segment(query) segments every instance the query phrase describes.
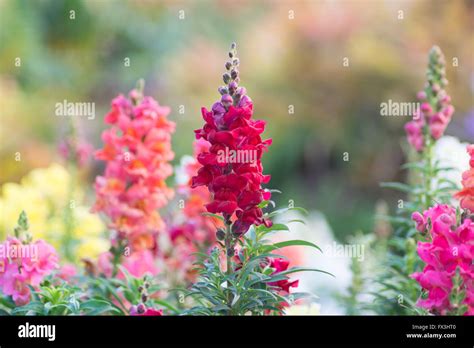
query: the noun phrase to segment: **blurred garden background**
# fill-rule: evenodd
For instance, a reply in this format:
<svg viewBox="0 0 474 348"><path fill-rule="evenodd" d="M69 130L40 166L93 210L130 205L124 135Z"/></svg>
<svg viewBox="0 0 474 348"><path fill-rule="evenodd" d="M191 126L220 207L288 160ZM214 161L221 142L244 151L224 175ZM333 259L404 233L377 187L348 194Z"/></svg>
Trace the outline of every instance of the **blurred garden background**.
<svg viewBox="0 0 474 348"><path fill-rule="evenodd" d="M278 205L287 205L290 200L322 215L339 242L343 243L357 231L372 232L375 224L374 211L383 200L393 210L400 196L379 186L380 181L404 181L404 173L399 168L406 160L403 148L406 142L403 127L409 117L384 117L380 115L380 104L387 101L416 102L416 94L423 86L428 50L436 43L446 55L448 88L456 110L448 133L468 142L474 141L474 113L473 102L474 80L474 1L463 0L443 1L378 1L374 0L328 1L317 0L275 1L226 0L222 1L81 0L59 1L50 0L30 1L0 0L0 183L17 182L33 169L47 167L54 162L61 162L58 147L65 135L68 119L55 116L55 104L63 101L95 103L96 118L79 118L81 136L97 148L101 147L100 133L105 127L103 117L110 107L110 100L119 93L127 94L141 77L146 81L145 92L172 109L170 119L178 124L173 139L176 165L184 154L192 154L193 130L202 126L201 106L209 107L220 97L218 93L229 43L235 41L238 45L242 81L255 105L255 118L268 121L266 136L274 139L270 152L263 157L265 172L272 175L271 187L280 189L283 193L275 198ZM95 176L103 170L102 163L93 160L83 173L84 193L93 202L92 184ZM17 153L21 153L21 162L15 159ZM17 218L4 215L4 220Z"/></svg>

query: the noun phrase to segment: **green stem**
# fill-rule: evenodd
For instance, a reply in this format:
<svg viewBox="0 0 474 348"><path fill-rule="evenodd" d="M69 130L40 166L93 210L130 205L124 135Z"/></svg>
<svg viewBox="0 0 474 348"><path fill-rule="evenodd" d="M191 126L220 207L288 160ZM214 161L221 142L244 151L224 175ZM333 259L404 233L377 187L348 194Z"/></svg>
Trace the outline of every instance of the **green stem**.
<svg viewBox="0 0 474 348"><path fill-rule="evenodd" d="M226 222L226 228L225 243L226 263L226 275L230 275L232 270L231 267L231 257L229 254L230 251L232 246L232 238L230 224Z"/></svg>
<svg viewBox="0 0 474 348"><path fill-rule="evenodd" d="M117 244L117 248L113 248L112 253L113 257L112 262L113 267L112 274L113 279L118 273L118 265L119 265L121 261L121 257L124 250L123 246L122 245L122 239L118 238Z"/></svg>
<svg viewBox="0 0 474 348"><path fill-rule="evenodd" d="M231 223L227 218L225 223L226 227L225 242L226 266L226 274L229 278L232 273L232 261L231 263L232 254L229 252L232 250L233 246L232 234L231 227ZM231 307L232 305L232 298L231 293L232 292L227 289L227 304L230 309L229 310L227 314L232 316L233 312ZM227 287L229 287L229 281L227 281Z"/></svg>
<svg viewBox="0 0 474 348"><path fill-rule="evenodd" d="M68 169L70 173L69 187L68 190L68 202L65 208L64 221L64 232L63 241L65 258L70 262L74 261L73 244L73 232L75 225L74 217L75 201L74 206L70 205L73 203L75 187L77 178L77 169L74 163L68 163Z"/></svg>
<svg viewBox="0 0 474 348"><path fill-rule="evenodd" d="M433 199L432 194L432 183L434 174L433 155L433 140L430 134L428 129L425 135L425 151L424 149L423 154L426 170L424 173L424 185L422 201L422 205L425 211L430 208Z"/></svg>

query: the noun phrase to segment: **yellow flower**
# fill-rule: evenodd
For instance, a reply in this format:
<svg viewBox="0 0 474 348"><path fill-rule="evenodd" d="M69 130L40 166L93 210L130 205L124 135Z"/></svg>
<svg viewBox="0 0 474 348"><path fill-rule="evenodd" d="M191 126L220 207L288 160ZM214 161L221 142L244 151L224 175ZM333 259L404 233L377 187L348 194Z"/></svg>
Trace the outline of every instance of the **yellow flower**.
<svg viewBox="0 0 474 348"><path fill-rule="evenodd" d="M47 168L34 169L21 180L21 184L13 183L7 183L2 186L0 193L0 238L5 239L7 235L11 235L16 225L18 217L22 210L26 211L30 225L30 232L34 238L44 239L50 243L61 253L65 242L69 241L69 250L72 246L73 255L71 255L76 261L83 257L94 257L99 253L108 250L108 241L101 237L105 230L105 226L97 215L90 213L90 208L81 204L84 195L79 186L74 184L74 193L70 192L72 186L72 177L64 167L58 164L53 164ZM67 209L71 209L71 224L69 225L67 219ZM71 205L70 199L74 200L75 204Z"/></svg>
<svg viewBox="0 0 474 348"><path fill-rule="evenodd" d="M31 188L22 186L15 183L5 183L2 188L2 195L0 198L0 236L4 239L8 234L12 234L17 222L18 217L23 209L27 213L29 220L31 231L35 231L35 237L40 238L44 238L47 219L49 212L49 207L45 202L40 192Z"/></svg>
<svg viewBox="0 0 474 348"><path fill-rule="evenodd" d="M32 170L30 173L21 180L22 186L33 188L43 195L44 198L49 200L54 203L59 203L62 205L66 205L69 197L70 184L71 177L65 168L58 164L53 164L47 168L41 168Z"/></svg>
<svg viewBox="0 0 474 348"><path fill-rule="evenodd" d="M74 215L75 223L73 233L74 236L78 238L93 237L97 237L103 234L105 227L98 215L90 213L90 209L83 206L79 206L74 209Z"/></svg>
<svg viewBox="0 0 474 348"><path fill-rule="evenodd" d="M81 241L79 245L76 250L76 255L78 260L85 258L89 258L93 259L97 258L100 254L109 250L110 246L109 241L103 238L89 238Z"/></svg>

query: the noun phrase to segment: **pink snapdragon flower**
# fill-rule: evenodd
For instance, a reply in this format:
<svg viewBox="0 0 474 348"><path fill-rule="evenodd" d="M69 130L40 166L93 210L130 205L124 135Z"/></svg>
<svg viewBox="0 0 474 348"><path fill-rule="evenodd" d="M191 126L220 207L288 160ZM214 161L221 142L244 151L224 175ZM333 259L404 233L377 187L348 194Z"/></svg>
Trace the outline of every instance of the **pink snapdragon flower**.
<svg viewBox="0 0 474 348"><path fill-rule="evenodd" d="M59 148L59 152L62 157L66 160L75 162L78 166L82 166L86 164L91 156L93 152L93 146L82 138L74 138L68 137L60 143Z"/></svg>
<svg viewBox="0 0 474 348"><path fill-rule="evenodd" d="M197 156L202 152L208 151L211 145L205 140L201 138L193 142L194 157L183 164L184 183L178 186L177 190L179 197L183 199L184 203L181 213L176 216L175 220L168 224L168 236L171 243L170 247L163 256L168 269L175 274L174 278L193 283L198 273L193 268L193 264L196 259L193 254L197 252L207 252L210 247L214 245L216 238L216 228L224 227L222 221L216 218L202 215L207 211L205 205L211 198L210 194L206 187L202 186L191 188L191 178L196 175L201 166L197 160Z"/></svg>
<svg viewBox="0 0 474 348"><path fill-rule="evenodd" d="M420 257L426 265L422 272L415 273L411 275L427 293L427 298L420 299L417 304L433 313L444 315L455 309L449 299L453 288L453 278L458 270L462 280L461 289L454 289L458 291L466 291L466 296L462 303L467 306L466 314L474 316L474 266L473 262L474 254L474 222L467 218L459 225L456 220L456 212L453 207L446 205L437 205L422 213L414 213L413 218L419 231L428 233L429 242L418 242L417 250Z"/></svg>
<svg viewBox="0 0 474 348"><path fill-rule="evenodd" d="M151 250L140 250L131 253L129 256L123 256L121 264L131 275L138 278L147 275L155 276L160 272L155 262L155 258ZM99 255L97 266L98 272L105 275L107 277L111 277L113 273L113 266L112 262L113 256L111 252L106 252ZM120 280L125 278L123 272L119 271L117 276Z"/></svg>
<svg viewBox="0 0 474 348"><path fill-rule="evenodd" d="M24 305L30 301L30 290L28 286L38 287L43 279L59 267L58 262L58 256L54 248L43 240L36 240L35 242L27 244L23 243L17 238L13 237L9 237L6 241L0 244L2 250L9 250L8 254L3 255L0 259L0 288L4 294L12 296L13 301L18 305Z"/></svg>
<svg viewBox="0 0 474 348"><path fill-rule="evenodd" d="M408 141L416 151L420 152L424 149L426 141L425 136L431 136L435 141L443 135L446 128L449 123L454 112L454 108L451 104L451 98L444 89L448 82L445 76L445 58L439 47L435 46L430 50L427 78L427 82L424 91L420 91L416 96L421 103L420 109L415 112L413 119L405 125Z"/></svg>
<svg viewBox="0 0 474 348"><path fill-rule="evenodd" d="M445 204L439 204L429 208L429 209L422 213L423 215L418 212L414 212L412 215L412 220L416 221L416 227L419 232L428 232L432 235L438 234L447 227L454 225L456 222L456 210L452 206ZM430 227L428 230L428 226Z"/></svg>

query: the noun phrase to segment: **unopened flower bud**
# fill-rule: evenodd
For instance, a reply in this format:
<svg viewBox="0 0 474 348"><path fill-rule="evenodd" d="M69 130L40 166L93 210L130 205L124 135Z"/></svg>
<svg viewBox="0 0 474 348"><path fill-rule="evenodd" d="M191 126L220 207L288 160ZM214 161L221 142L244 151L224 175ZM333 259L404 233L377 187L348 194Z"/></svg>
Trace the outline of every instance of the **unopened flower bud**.
<svg viewBox="0 0 474 348"><path fill-rule="evenodd" d="M234 81L232 81L229 85L229 92L230 92L229 94L233 95L236 90L238 86L236 82Z"/></svg>
<svg viewBox="0 0 474 348"><path fill-rule="evenodd" d="M228 70L230 70L232 66L232 63L229 61L228 60L225 64L225 68Z"/></svg>
<svg viewBox="0 0 474 348"><path fill-rule="evenodd" d="M146 293L142 293L141 300L142 298L142 302L144 302L144 303L148 301L148 295Z"/></svg>
<svg viewBox="0 0 474 348"><path fill-rule="evenodd" d="M235 252L235 249L233 248L229 248L227 251L227 255L230 257L234 256Z"/></svg>
<svg viewBox="0 0 474 348"><path fill-rule="evenodd" d="M234 58L232 63L234 66L238 66L240 62L239 59L240 58Z"/></svg>
<svg viewBox="0 0 474 348"><path fill-rule="evenodd" d="M426 114L431 114L432 110L432 109L431 105L427 102L423 103L422 103L421 107L421 111Z"/></svg>
<svg viewBox="0 0 474 348"><path fill-rule="evenodd" d="M438 93L440 91L441 87L440 88L439 84L435 83L432 85L432 90L436 93Z"/></svg>
<svg viewBox="0 0 474 348"><path fill-rule="evenodd" d="M425 92L424 91L420 91L419 93L418 91L417 98L421 101L422 101L426 100L427 96Z"/></svg>
<svg viewBox="0 0 474 348"><path fill-rule="evenodd" d="M234 55L232 51L229 51L229 57L232 58L234 57Z"/></svg>
<svg viewBox="0 0 474 348"><path fill-rule="evenodd" d="M235 42L232 42L231 45L231 50L235 50L237 46Z"/></svg>
<svg viewBox="0 0 474 348"><path fill-rule="evenodd" d="M136 309L138 314L142 314L145 313L146 309L146 306L142 303L141 303L137 305Z"/></svg>
<svg viewBox="0 0 474 348"><path fill-rule="evenodd" d="M442 97L441 102L447 104L451 102L451 97L448 95L446 94Z"/></svg>
<svg viewBox="0 0 474 348"><path fill-rule="evenodd" d="M224 240L225 236L225 233L223 229L218 229L216 232L216 236L218 240Z"/></svg>
<svg viewBox="0 0 474 348"><path fill-rule="evenodd" d="M244 87L239 87L236 92L236 95L240 97L246 94L246 88Z"/></svg>
<svg viewBox="0 0 474 348"><path fill-rule="evenodd" d="M231 72L231 78L235 80L238 76L239 72L237 69L233 69Z"/></svg>
<svg viewBox="0 0 474 348"><path fill-rule="evenodd" d="M140 293L143 292L144 289L141 285L140 287L139 285L138 290Z"/></svg>
<svg viewBox="0 0 474 348"><path fill-rule="evenodd" d="M229 92L228 93L228 88L224 86L222 86L218 88L218 90L221 95L228 94Z"/></svg>
<svg viewBox="0 0 474 348"><path fill-rule="evenodd" d="M224 106L221 102L217 102L213 104L212 109L213 113L216 115L221 115L225 113L226 111Z"/></svg>
<svg viewBox="0 0 474 348"><path fill-rule="evenodd" d="M233 101L232 97L228 94L224 95L223 95L221 99L221 103L223 104L225 108L227 108L231 105Z"/></svg>
<svg viewBox="0 0 474 348"><path fill-rule="evenodd" d="M232 76L227 73L224 73L223 76L223 80L225 84L228 84L230 81L231 77Z"/></svg>

